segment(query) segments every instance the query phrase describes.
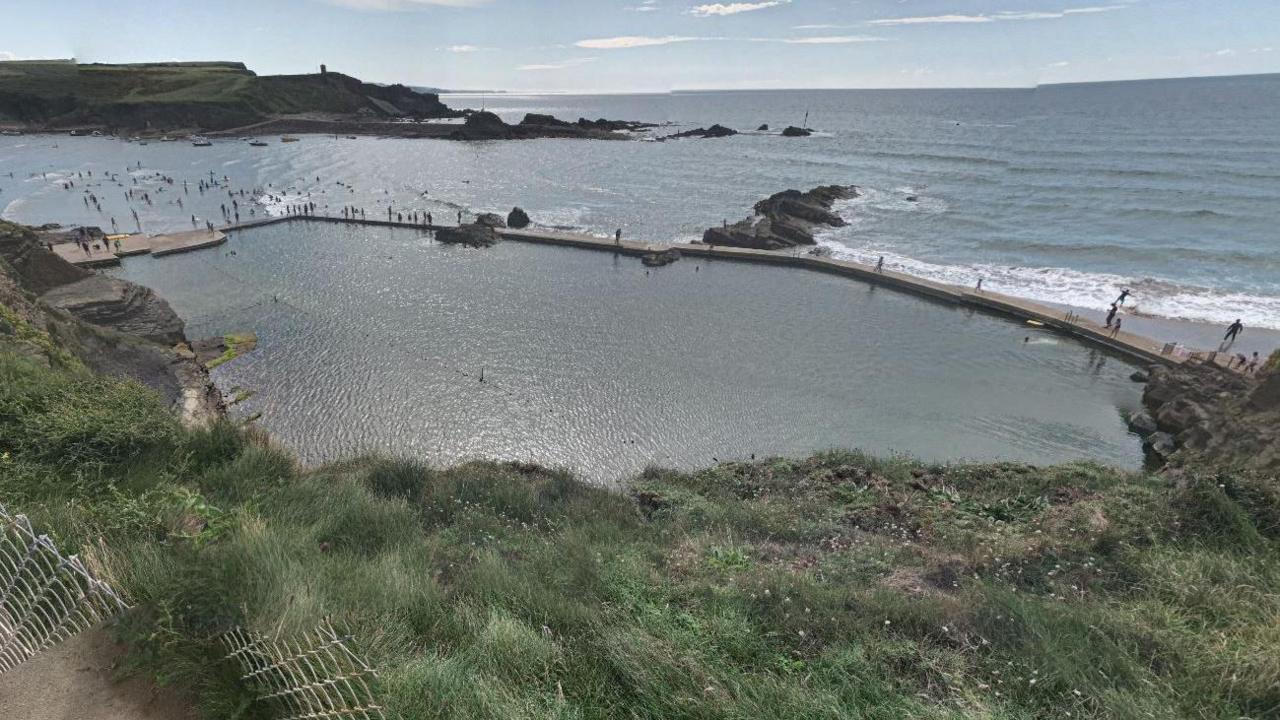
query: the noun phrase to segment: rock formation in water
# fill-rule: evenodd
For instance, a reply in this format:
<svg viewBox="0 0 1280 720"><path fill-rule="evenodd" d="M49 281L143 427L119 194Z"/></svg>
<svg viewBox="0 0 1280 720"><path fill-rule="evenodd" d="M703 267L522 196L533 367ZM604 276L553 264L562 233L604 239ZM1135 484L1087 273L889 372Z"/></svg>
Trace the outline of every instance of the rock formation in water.
<svg viewBox="0 0 1280 720"><path fill-rule="evenodd" d="M602 118L593 121L585 118L579 118L576 124L581 128L588 130L611 132L620 132L624 131L641 132L658 126L658 124L632 121L610 120Z"/></svg>
<svg viewBox="0 0 1280 720"><path fill-rule="evenodd" d="M522 229L530 226L531 220L527 213L520 207L514 207L507 216L507 226L514 229Z"/></svg>
<svg viewBox="0 0 1280 720"><path fill-rule="evenodd" d="M688 138L719 138L737 135L739 131L717 124L715 124L708 128L699 128L669 135L658 139L662 140Z"/></svg>
<svg viewBox="0 0 1280 720"><path fill-rule="evenodd" d="M477 216L475 220L475 224L483 225L494 229L507 227L506 221L499 214L493 213L484 213Z"/></svg>
<svg viewBox="0 0 1280 720"><path fill-rule="evenodd" d="M765 132L769 131L770 127L767 123L765 124L761 124L757 129L757 131L761 132Z"/></svg>
<svg viewBox="0 0 1280 720"><path fill-rule="evenodd" d="M781 134L785 137L806 137L812 135L812 130L807 129L794 126L789 126L783 130Z"/></svg>
<svg viewBox="0 0 1280 720"><path fill-rule="evenodd" d="M682 258L679 248L669 248L665 250L646 253L641 258L642 264L648 267L661 267L675 262Z"/></svg>
<svg viewBox="0 0 1280 720"><path fill-rule="evenodd" d="M442 243L459 244L472 247L490 247L497 244L499 237L494 228L480 223L473 223L454 227L441 227L436 230L436 239Z"/></svg>
<svg viewBox="0 0 1280 720"><path fill-rule="evenodd" d="M632 124L621 121L600 121L583 123L572 123L544 114L528 113L518 124L512 125L505 122L495 114L487 111L469 113L463 125L450 133L450 139L467 140L494 140L550 138L605 139L627 139L626 135L607 128L615 124L622 129L629 129Z"/></svg>
<svg viewBox="0 0 1280 720"><path fill-rule="evenodd" d="M1170 367L1156 366L1151 368L1143 396L1146 412L1130 417L1130 428L1144 438L1144 446L1157 460L1175 462L1205 455L1224 467L1235 466L1272 472L1280 471L1280 351L1257 376L1247 376L1215 366L1193 363Z"/></svg>
<svg viewBox="0 0 1280 720"><path fill-rule="evenodd" d="M772 250L814 244L814 232L823 227L839 227L848 224L830 209L837 200L855 198L860 194L856 186L819 186L807 192L787 190L760 201L754 207L755 215L736 223L710 228L704 232L702 242L706 244Z"/></svg>

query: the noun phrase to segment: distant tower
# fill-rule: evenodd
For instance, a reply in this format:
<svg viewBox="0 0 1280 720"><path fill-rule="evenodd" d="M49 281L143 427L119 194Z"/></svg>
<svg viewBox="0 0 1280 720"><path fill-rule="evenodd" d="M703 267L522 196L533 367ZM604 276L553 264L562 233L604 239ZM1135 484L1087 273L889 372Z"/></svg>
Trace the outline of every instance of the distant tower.
<svg viewBox="0 0 1280 720"><path fill-rule="evenodd" d="M321 64L320 67L320 73L321 75L325 75L327 73L327 69L325 64Z"/></svg>

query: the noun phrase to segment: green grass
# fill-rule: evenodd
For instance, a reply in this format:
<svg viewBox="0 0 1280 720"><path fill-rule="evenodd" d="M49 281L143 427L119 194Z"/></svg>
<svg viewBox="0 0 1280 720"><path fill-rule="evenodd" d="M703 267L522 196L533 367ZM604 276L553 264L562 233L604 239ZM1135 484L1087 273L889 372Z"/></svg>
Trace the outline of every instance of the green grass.
<svg viewBox="0 0 1280 720"><path fill-rule="evenodd" d="M1188 470L1176 482L1084 463L1043 469L1011 464L933 466L843 452L720 466L688 474L650 469L615 493L536 466L479 462L440 470L409 460L364 458L306 471L260 436L222 423L201 432L184 432L136 385L40 368L6 356L0 364L0 501L29 515L67 550L83 549L137 604L118 627L131 644L133 668L190 691L208 718L266 718L271 709L253 700L210 638L236 624L271 633L301 631L330 616L382 673L376 692L402 718L1267 718L1280 712L1280 494L1275 479Z"/></svg>
<svg viewBox="0 0 1280 720"><path fill-rule="evenodd" d="M133 128L198 127L221 129L254 123L272 115L308 112L350 114L368 106L368 95L388 99L393 91L335 73L259 77L240 63L216 62L128 64L79 64L67 61L0 61L0 120L60 126L95 124ZM424 95L407 110L428 115L448 115L451 111Z"/></svg>

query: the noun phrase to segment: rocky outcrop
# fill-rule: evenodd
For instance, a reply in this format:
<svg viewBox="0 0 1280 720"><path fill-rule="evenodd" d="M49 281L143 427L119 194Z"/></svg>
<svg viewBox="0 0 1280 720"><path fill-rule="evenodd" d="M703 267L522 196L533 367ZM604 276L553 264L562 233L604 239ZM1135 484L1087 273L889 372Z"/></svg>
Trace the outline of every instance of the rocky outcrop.
<svg viewBox="0 0 1280 720"><path fill-rule="evenodd" d="M737 135L739 131L717 124L715 124L708 128L699 128L669 135L659 138L661 140L690 138L719 138Z"/></svg>
<svg viewBox="0 0 1280 720"><path fill-rule="evenodd" d="M499 236L493 227L477 223L473 223L454 227L441 227L436 230L436 239L442 243L459 244L472 247L490 247L498 243Z"/></svg>
<svg viewBox="0 0 1280 720"><path fill-rule="evenodd" d="M633 132L644 131L658 126L657 124L631 121L609 120L602 118L593 121L585 118L579 118L576 124L580 128L588 130L608 132L618 132L629 131Z"/></svg>
<svg viewBox="0 0 1280 720"><path fill-rule="evenodd" d="M802 128L794 126L789 126L783 130L781 134L785 137L806 137L811 135L812 131L806 128Z"/></svg>
<svg viewBox="0 0 1280 720"><path fill-rule="evenodd" d="M477 216L475 223L487 226L494 229L506 227L506 221L499 215L495 213L484 213Z"/></svg>
<svg viewBox="0 0 1280 720"><path fill-rule="evenodd" d="M670 248L665 250L646 253L641 258L642 264L648 267L661 267L676 262L681 258L681 254L678 248Z"/></svg>
<svg viewBox="0 0 1280 720"><path fill-rule="evenodd" d="M0 350L13 351L49 365L65 367L86 367L101 374L132 379L152 388L168 401L182 421L191 426L204 424L222 415L221 396L193 355L170 345L169 340L183 341L182 322L163 300L144 287L77 269L46 249L29 229L0 221ZM99 302L77 303L73 298L97 297ZM128 331L136 328L153 339ZM85 312L85 320L71 310Z"/></svg>
<svg viewBox="0 0 1280 720"><path fill-rule="evenodd" d="M514 207L508 215L506 222L508 227L516 229L522 229L527 227L531 224L531 220L527 213L519 207Z"/></svg>
<svg viewBox="0 0 1280 720"><path fill-rule="evenodd" d="M762 132L766 132L770 130L770 126L766 123L767 124L761 124L757 129L757 131Z"/></svg>
<svg viewBox="0 0 1280 720"><path fill-rule="evenodd" d="M141 337L165 345L175 345L185 340L184 323L165 301L149 289L123 280L102 275L92 275L52 289L40 296L41 301L52 307L63 310L85 322Z"/></svg>
<svg viewBox="0 0 1280 720"><path fill-rule="evenodd" d="M1205 456L1219 466L1234 466L1267 471L1280 471L1280 371L1270 368L1257 377L1246 376L1212 365L1189 363L1173 367L1153 366L1142 397L1147 414L1157 429L1145 436L1144 445L1158 460L1176 462ZM1145 419L1140 427L1130 423L1135 432L1150 431L1150 424Z"/></svg>
<svg viewBox="0 0 1280 720"><path fill-rule="evenodd" d="M755 215L739 222L705 230L702 240L704 244L774 250L814 244L814 231L824 227L838 227L846 225L846 221L830 210L836 201L856 197L860 194L855 186L832 186L820 186L804 193L796 190L783 191L758 202L754 207Z"/></svg>
<svg viewBox="0 0 1280 720"><path fill-rule="evenodd" d="M497 140L551 138L604 139L624 139L628 136L607 128L615 126L628 130L632 124L621 121L588 121L584 124L567 122L545 114L528 113L518 124L512 125L505 122L495 114L487 111L469 113L463 125L449 135L450 139L467 140Z"/></svg>

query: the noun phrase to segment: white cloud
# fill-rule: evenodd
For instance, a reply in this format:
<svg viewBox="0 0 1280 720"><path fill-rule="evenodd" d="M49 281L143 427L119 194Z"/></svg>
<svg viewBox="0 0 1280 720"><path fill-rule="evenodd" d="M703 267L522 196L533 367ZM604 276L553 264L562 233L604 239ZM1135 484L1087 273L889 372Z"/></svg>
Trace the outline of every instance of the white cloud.
<svg viewBox="0 0 1280 720"><path fill-rule="evenodd" d="M1236 51L1230 48L1224 48L1212 53L1215 56L1221 57L1235 55Z"/></svg>
<svg viewBox="0 0 1280 720"><path fill-rule="evenodd" d="M948 24L987 23L997 21L1021 21L1059 19L1074 15L1102 13L1125 9L1128 5L1107 5L1070 8L1057 11L1005 11L987 15L961 15L957 14L877 19L869 21L869 25L889 26L923 24Z"/></svg>
<svg viewBox="0 0 1280 720"><path fill-rule="evenodd" d="M650 12L658 10L657 0L644 0L638 5L626 6L624 10L635 12Z"/></svg>
<svg viewBox="0 0 1280 720"><path fill-rule="evenodd" d="M0 61L8 61L19 60L18 56L11 52L7 51L0 51Z"/></svg>
<svg viewBox="0 0 1280 720"><path fill-rule="evenodd" d="M843 44L876 42L884 41L885 38L870 36L813 36L811 37L785 38L775 41L790 44Z"/></svg>
<svg viewBox="0 0 1280 720"><path fill-rule="evenodd" d="M480 51L484 49L474 45L465 44L448 46L446 50L453 53L471 53Z"/></svg>
<svg viewBox="0 0 1280 720"><path fill-rule="evenodd" d="M766 0L761 2L749 2L719 3L700 5L691 9L689 13L700 17L725 16L765 9L789 3L791 0Z"/></svg>
<svg viewBox="0 0 1280 720"><path fill-rule="evenodd" d="M983 15L952 15L927 16L892 18L872 20L867 23L871 25L893 26L898 25L929 24L976 23L984 23L993 21L990 17Z"/></svg>
<svg viewBox="0 0 1280 720"><path fill-rule="evenodd" d="M665 45L676 43L717 39L715 38L679 36L619 36L621 37L588 39L579 41L573 44L579 48L596 49L619 49Z"/></svg>
<svg viewBox="0 0 1280 720"><path fill-rule="evenodd" d="M807 25L797 25L792 27L792 29L803 30L836 29L845 29L855 27L857 25L827 24L811 24Z"/></svg>
<svg viewBox="0 0 1280 720"><path fill-rule="evenodd" d="M593 62L598 59L594 57L579 58L566 60L554 63L534 64L530 64L518 66L515 70L522 71L546 71L561 70Z"/></svg>
<svg viewBox="0 0 1280 720"><path fill-rule="evenodd" d="M1055 68L1061 68L1066 67L1070 65L1070 61L1060 61L1051 63L1046 67Z"/></svg>
<svg viewBox="0 0 1280 720"><path fill-rule="evenodd" d="M320 0L326 4L363 10L390 11L407 10L429 6L452 7L474 7L488 4L492 0Z"/></svg>

